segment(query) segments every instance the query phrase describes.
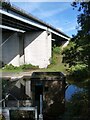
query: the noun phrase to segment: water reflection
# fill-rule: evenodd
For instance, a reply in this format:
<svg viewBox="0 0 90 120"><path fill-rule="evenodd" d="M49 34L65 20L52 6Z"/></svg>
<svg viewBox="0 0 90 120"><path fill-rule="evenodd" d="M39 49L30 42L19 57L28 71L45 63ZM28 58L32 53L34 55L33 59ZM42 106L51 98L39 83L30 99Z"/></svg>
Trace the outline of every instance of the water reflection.
<svg viewBox="0 0 90 120"><path fill-rule="evenodd" d="M83 90L83 88L80 88L75 85L71 84L72 85L69 85L65 92L65 100L68 101L71 99L72 95L78 92L82 92Z"/></svg>
<svg viewBox="0 0 90 120"><path fill-rule="evenodd" d="M65 86L63 86L64 84L63 85L64 79L63 82L57 78L55 77L52 81L50 77L47 80L47 77L44 77L44 80L36 78L36 80L34 77L34 81L32 78L31 85L31 93L33 94L29 94L30 92L29 90L28 94L33 96L31 96L35 102L32 103L38 104L36 105L40 104L40 95L43 95L43 120L88 120L88 114L90 111L90 109L88 109L88 104L89 102L88 97L89 99L88 93L90 90L90 83L87 83L86 86L78 87L77 85L73 84L69 85L65 92ZM14 94L21 97L19 98L23 98L23 97L20 96L24 96L25 99L26 98L24 94L29 89L25 89L29 87L30 87L28 83L31 81L27 81L28 80L24 78L24 79L18 82L18 84L14 84L17 86L12 87L14 88L8 91L11 92L16 93ZM34 116L33 113L29 112L13 111L11 113L11 120L16 120L20 118L20 119L35 120L33 116ZM5 87L4 92L6 91L7 92L8 88L7 90ZM7 86L5 82L4 84ZM87 88L88 90L88 91L86 90ZM8 87L9 88L10 84ZM17 89L15 88L18 87ZM64 100L65 97L65 102ZM25 83L27 82L27 84ZM20 93L19 91L20 89ZM23 95L22 93L23 91ZM25 86L26 85L28 86ZM25 103L26 105L26 102Z"/></svg>
<svg viewBox="0 0 90 120"><path fill-rule="evenodd" d="M15 97L13 98L11 97L9 96L7 100L5 100L5 106L3 107L9 107L14 108L12 107L17 107L17 105L19 105L19 107L29 107L33 106L33 107L37 106L37 116L38 120L40 120L41 116L42 116L43 120L57 120L60 115L61 117L63 113L64 115L65 109L65 92L66 82L66 78L64 74L60 72L35 72L31 75L33 76L28 77L26 76L21 79L17 81L15 81L14 85L11 90L11 87L13 83L9 83L8 89L4 88L4 93L3 97L5 97L6 93L8 93L14 96ZM32 120L34 115L27 111L20 111L20 109L17 110L19 111L14 111L12 108L10 111L10 119L13 120L19 119L24 120L22 119ZM17 102L14 98L15 98L19 101L19 104L17 104L15 103ZM7 83L4 83L3 86L6 85L7 87Z"/></svg>

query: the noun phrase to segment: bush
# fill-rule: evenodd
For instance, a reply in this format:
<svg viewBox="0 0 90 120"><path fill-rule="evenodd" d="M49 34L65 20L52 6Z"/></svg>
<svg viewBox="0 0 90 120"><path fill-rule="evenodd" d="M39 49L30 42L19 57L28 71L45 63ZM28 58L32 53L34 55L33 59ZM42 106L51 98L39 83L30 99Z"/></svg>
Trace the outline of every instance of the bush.
<svg viewBox="0 0 90 120"><path fill-rule="evenodd" d="M55 65L56 63L56 59L54 55L53 55L52 59L50 61L50 65L48 67L51 65Z"/></svg>
<svg viewBox="0 0 90 120"><path fill-rule="evenodd" d="M38 68L38 66L34 66L30 64L26 64L22 65L19 67L14 66L11 64L9 65L7 65L3 68L6 70L23 70L36 69Z"/></svg>
<svg viewBox="0 0 90 120"><path fill-rule="evenodd" d="M82 91L75 93L72 97L70 101L66 103L67 105L67 110L65 115L64 116L66 119L63 120L89 120L89 113L88 115L89 111L89 106L88 108L89 102L88 97L88 93L89 92L85 91L80 92ZM68 119L67 117L68 114Z"/></svg>
<svg viewBox="0 0 90 120"><path fill-rule="evenodd" d="M35 69L40 68L38 66L34 66L30 64L25 64L21 66L20 65L21 69L26 70L31 69Z"/></svg>
<svg viewBox="0 0 90 120"><path fill-rule="evenodd" d="M57 54L60 54L61 52L61 48L59 47L53 47L53 52Z"/></svg>
<svg viewBox="0 0 90 120"><path fill-rule="evenodd" d="M14 70L18 68L19 67L14 66L11 64L7 65L5 65L4 69L9 70Z"/></svg>
<svg viewBox="0 0 90 120"><path fill-rule="evenodd" d="M50 61L51 65L53 65L57 64L58 58L60 54L61 56L61 50L62 52L61 47L58 47L54 46L53 49L52 53L52 57Z"/></svg>
<svg viewBox="0 0 90 120"><path fill-rule="evenodd" d="M73 66L68 69L69 75L73 77L75 80L79 80L80 81L88 77L88 72L87 65L85 64L78 64L74 66Z"/></svg>

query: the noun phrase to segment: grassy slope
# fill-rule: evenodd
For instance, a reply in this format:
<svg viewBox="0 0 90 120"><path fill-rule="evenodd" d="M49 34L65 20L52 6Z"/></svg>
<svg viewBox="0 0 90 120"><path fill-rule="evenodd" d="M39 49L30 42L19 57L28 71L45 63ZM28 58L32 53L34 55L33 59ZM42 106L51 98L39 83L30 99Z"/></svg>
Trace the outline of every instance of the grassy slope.
<svg viewBox="0 0 90 120"><path fill-rule="evenodd" d="M55 63L48 66L49 67L45 69L41 69L41 71L50 72L62 72L66 73L65 67L63 63L62 62L62 56L59 54L54 54L54 57L53 55L55 62Z"/></svg>

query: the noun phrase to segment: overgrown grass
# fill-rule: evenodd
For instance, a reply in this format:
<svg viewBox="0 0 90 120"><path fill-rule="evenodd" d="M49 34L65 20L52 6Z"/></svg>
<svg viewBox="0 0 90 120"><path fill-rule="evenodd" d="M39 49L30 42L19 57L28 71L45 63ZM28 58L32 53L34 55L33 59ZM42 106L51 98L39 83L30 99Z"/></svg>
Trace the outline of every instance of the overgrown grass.
<svg viewBox="0 0 90 120"><path fill-rule="evenodd" d="M32 70L40 68L38 66L34 66L30 64L25 64L21 66L20 66L22 70L28 70L32 69Z"/></svg>
<svg viewBox="0 0 90 120"><path fill-rule="evenodd" d="M11 63L10 65L6 65L5 67L0 70L0 71L5 72L20 72L32 70L38 69L38 66L34 66L30 64L26 64L22 65L19 67L13 66Z"/></svg>
<svg viewBox="0 0 90 120"><path fill-rule="evenodd" d="M54 55L55 58L54 61L56 58L57 62L55 60L50 66L49 64L48 68L44 69L42 69L42 71L49 72L61 72L59 71L66 73L65 67L63 63L62 65L61 59L62 61L62 56L60 55Z"/></svg>
<svg viewBox="0 0 90 120"><path fill-rule="evenodd" d="M60 47L55 47L57 48L53 48L53 52L52 55L53 55L51 60L51 64L45 69L40 70L42 71L47 72L62 72L66 73L66 69L63 63L62 62L62 57L61 52L62 52Z"/></svg>
<svg viewBox="0 0 90 120"><path fill-rule="evenodd" d="M2 119L2 115L0 115L0 120Z"/></svg>

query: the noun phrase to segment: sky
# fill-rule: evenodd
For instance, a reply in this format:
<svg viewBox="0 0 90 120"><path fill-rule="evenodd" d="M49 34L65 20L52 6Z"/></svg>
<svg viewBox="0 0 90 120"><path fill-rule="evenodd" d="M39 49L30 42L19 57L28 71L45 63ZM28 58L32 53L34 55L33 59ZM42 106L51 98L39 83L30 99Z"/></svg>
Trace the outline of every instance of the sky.
<svg viewBox="0 0 90 120"><path fill-rule="evenodd" d="M42 2L38 1L40 2L34 2L36 1L32 2L29 1L25 2L24 0L24 2L11 0L11 2L10 0L11 4L13 4L18 7L25 10L27 12L40 19L41 20L42 20L47 23L60 30L66 34L71 37L77 33L76 27L78 26L77 22L77 18L78 12L75 8L74 11L72 5L71 7L71 2L45 2L44 1Z"/></svg>

